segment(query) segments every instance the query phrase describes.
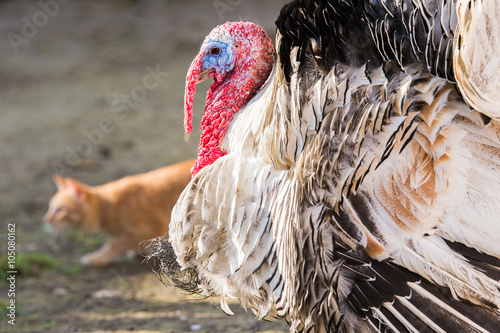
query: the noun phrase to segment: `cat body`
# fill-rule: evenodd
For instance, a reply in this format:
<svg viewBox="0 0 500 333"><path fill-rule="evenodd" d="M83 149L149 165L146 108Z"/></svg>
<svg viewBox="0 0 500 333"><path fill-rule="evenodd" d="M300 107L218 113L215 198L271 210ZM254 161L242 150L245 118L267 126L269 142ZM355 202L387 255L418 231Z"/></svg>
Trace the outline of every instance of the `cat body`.
<svg viewBox="0 0 500 333"><path fill-rule="evenodd" d="M97 251L85 255L80 259L83 265L102 266L109 264L125 254L130 250L138 253L139 243L145 240L167 234L172 210L180 194L191 179L191 174L190 170L195 160L189 160L141 174L130 176L98 186L89 186L71 178L64 178L58 175L54 175L54 181L58 188L58 192L51 198L48 210L44 217L44 221L58 230L66 230L70 228L77 228L89 232L101 232L108 236L107 242Z"/></svg>

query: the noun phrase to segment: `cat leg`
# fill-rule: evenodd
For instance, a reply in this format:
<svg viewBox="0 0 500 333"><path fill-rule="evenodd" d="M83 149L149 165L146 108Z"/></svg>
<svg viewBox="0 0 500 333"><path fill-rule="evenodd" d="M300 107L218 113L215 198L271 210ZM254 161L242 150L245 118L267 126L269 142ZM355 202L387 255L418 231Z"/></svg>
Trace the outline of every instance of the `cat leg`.
<svg viewBox="0 0 500 333"><path fill-rule="evenodd" d="M80 263L85 266L105 266L126 254L128 250L133 249L135 245L131 244L128 240L121 238L111 238L99 249L93 252L87 254L81 257Z"/></svg>

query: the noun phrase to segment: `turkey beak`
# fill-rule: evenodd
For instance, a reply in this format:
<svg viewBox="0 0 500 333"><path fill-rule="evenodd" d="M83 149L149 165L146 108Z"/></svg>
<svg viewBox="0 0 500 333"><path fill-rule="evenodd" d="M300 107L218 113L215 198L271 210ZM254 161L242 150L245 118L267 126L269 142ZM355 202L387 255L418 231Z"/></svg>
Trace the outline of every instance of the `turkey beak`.
<svg viewBox="0 0 500 333"><path fill-rule="evenodd" d="M211 76L211 73L215 72L215 69L213 68L209 68L201 71L200 72L198 75L196 83L197 84L205 80Z"/></svg>

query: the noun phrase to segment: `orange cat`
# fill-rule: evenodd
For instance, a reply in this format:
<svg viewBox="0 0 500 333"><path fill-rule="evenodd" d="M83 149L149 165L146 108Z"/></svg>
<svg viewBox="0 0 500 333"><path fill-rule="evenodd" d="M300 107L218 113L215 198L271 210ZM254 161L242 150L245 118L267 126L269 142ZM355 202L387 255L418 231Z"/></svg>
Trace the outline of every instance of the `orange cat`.
<svg viewBox="0 0 500 333"><path fill-rule="evenodd" d="M108 241L97 251L84 255L81 259L81 263L85 265L104 266L124 255L127 251L132 250L138 253L138 244L142 241L163 235L168 232L171 211L181 192L191 179L191 168L195 160L189 160L145 173L127 177L99 186L89 186L70 178L64 178L58 175L54 175L54 181L59 189L50 201L48 210L44 217L44 221L59 230L65 230L71 227L82 229L89 232L101 232L109 236Z"/></svg>

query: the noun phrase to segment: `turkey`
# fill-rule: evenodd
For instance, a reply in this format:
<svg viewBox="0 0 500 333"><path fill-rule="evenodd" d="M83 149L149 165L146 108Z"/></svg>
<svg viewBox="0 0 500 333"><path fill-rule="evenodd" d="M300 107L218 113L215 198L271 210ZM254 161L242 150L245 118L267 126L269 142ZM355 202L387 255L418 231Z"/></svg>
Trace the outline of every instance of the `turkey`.
<svg viewBox="0 0 500 333"><path fill-rule="evenodd" d="M234 298L262 319L286 319L295 332L498 332L500 328L500 108L500 1L398 0L298 0L284 6L277 20L276 51L262 28L248 22L229 22L214 29L206 38L187 75L185 102L185 129L189 135L195 84L210 77L214 79L207 96L197 161L192 169L193 179L181 195L172 214L170 239L156 238L152 245L158 273L170 283L195 293L221 296L221 310L231 315L227 299Z"/></svg>

